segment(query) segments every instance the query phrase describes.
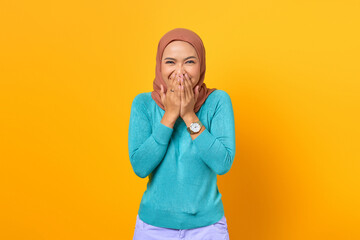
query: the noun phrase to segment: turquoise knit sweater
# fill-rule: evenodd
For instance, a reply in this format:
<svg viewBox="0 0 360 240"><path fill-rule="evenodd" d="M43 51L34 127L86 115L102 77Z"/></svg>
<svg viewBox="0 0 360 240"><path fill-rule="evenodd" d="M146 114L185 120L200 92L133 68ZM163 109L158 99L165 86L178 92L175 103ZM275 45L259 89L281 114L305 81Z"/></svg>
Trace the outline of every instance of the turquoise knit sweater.
<svg viewBox="0 0 360 240"><path fill-rule="evenodd" d="M151 92L140 93L134 98L131 108L128 137L128 148L131 165L136 175L142 178L149 177L147 188L142 197L138 213L141 220L149 224L160 227L178 229L191 229L210 225L220 220L225 215L220 193L217 186L217 175L222 175L228 172L232 166L235 154L235 135L234 114L230 97L225 91L217 89L211 93L196 114L206 129L193 140L192 139L185 123L180 116L172 128L165 126L160 122L165 112L151 97Z"/></svg>

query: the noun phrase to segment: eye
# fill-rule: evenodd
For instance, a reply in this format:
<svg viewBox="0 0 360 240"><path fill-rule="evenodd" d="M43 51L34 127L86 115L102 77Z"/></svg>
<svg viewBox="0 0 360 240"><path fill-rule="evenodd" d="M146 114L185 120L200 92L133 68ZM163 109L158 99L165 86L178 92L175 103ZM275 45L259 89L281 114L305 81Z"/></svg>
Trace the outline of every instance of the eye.
<svg viewBox="0 0 360 240"><path fill-rule="evenodd" d="M186 62L188 63L196 63L192 60L188 61ZM166 61L165 63L167 64L168 63L175 63L172 61Z"/></svg>

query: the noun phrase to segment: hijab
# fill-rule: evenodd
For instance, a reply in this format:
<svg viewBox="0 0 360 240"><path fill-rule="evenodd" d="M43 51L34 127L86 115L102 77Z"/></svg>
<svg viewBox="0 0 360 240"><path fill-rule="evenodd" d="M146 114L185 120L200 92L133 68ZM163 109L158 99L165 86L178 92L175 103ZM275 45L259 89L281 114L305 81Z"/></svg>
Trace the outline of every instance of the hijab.
<svg viewBox="0 0 360 240"><path fill-rule="evenodd" d="M167 87L166 82L162 79L161 70L161 63L163 52L166 47L170 42L178 40L184 41L190 43L195 49L199 58L200 64L200 77L198 83L194 86L193 91L199 85L199 94L196 102L194 108L194 113L198 112L208 96L217 88L208 89L204 81L206 67L205 60L205 49L202 41L200 37L194 32L188 29L182 28L176 28L166 33L160 40L158 44L157 54L156 59L156 73L155 78L153 82L153 90L151 94L152 99L156 102L159 107L165 110L165 106L162 104L161 97L161 84L163 85L165 93L167 91Z"/></svg>

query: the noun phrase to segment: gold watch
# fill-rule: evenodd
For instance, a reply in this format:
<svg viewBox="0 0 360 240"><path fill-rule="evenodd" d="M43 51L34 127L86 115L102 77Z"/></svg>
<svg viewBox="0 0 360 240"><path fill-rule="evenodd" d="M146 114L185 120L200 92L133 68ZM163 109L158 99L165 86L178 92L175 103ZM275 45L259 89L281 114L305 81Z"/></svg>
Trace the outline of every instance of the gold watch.
<svg viewBox="0 0 360 240"><path fill-rule="evenodd" d="M196 134L199 133L203 125L200 120L196 122L192 122L189 127L187 127L188 132L192 135L192 134Z"/></svg>

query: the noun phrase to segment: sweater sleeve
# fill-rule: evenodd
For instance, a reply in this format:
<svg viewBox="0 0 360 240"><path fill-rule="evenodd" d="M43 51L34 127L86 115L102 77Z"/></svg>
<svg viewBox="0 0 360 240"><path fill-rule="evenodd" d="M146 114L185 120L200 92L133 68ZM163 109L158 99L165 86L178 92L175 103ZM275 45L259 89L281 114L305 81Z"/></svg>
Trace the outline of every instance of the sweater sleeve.
<svg viewBox="0 0 360 240"><path fill-rule="evenodd" d="M209 129L205 128L203 132L193 140L193 143L196 147L202 160L218 175L222 175L228 172L232 165L235 155L235 130L234 115L230 96L225 91L221 90L220 98L217 103L215 110Z"/></svg>
<svg viewBox="0 0 360 240"><path fill-rule="evenodd" d="M128 148L131 165L136 175L142 178L147 177L158 165L162 160L166 152L173 130L173 129L166 126L160 122L156 122L154 127L152 127L151 120L147 112L144 102L143 95L139 94L134 98L131 107L130 119L128 133Z"/></svg>

